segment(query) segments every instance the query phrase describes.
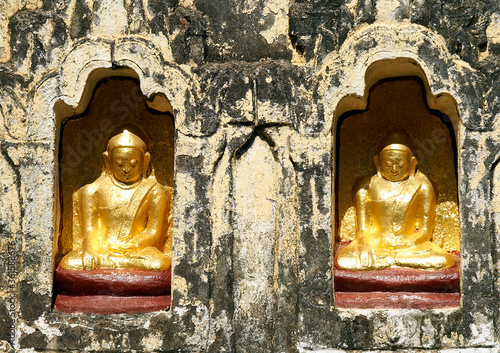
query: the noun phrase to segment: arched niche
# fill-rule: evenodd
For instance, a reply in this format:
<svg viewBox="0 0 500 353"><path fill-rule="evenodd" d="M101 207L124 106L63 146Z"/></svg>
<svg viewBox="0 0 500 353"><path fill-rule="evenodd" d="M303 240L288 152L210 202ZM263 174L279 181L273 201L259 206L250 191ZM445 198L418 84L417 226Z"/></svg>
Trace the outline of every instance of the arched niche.
<svg viewBox="0 0 500 353"><path fill-rule="evenodd" d="M72 198L74 193L83 186L96 180L101 173L103 166L102 154L112 133L122 125L131 124L143 131L147 137L155 175L160 184L173 187L174 169L174 138L175 132L173 111L169 101L163 94L157 94L146 100L141 90L139 79L133 70L127 68L95 70L90 74L77 107L72 107L61 101L55 106L57 124L58 190L59 194L57 232L54 255L55 267L59 263L62 257L78 245L72 235L73 211Z"/></svg>
<svg viewBox="0 0 500 353"><path fill-rule="evenodd" d="M413 292L410 296L382 289L388 286L399 288L398 276L402 275L397 268L393 274L387 274L379 285L373 285L364 277L356 278L357 283L366 283L367 292L380 292L380 298L365 299L363 295L351 298L349 292L343 284L346 273L335 265L335 302L340 307L353 308L439 308L459 306L460 301L459 256L461 248L457 171L458 167L457 150L457 139L460 129L460 121L453 98L445 96L435 97L429 93L427 82L424 75L416 69L405 70L406 62L390 61L373 64L368 70L366 76L366 89L363 97L351 97L341 100L335 121L335 198L335 237L334 254L356 237L356 216L353 204L353 187L357 180L365 176L372 176L376 174L373 158L376 154L381 140L393 129L402 129L408 133L416 147L417 167L432 183L437 196L436 219L432 242L455 256L456 265L449 270L454 274L443 284L432 282L431 287L437 288L441 286L450 292L438 300L428 299L418 283L408 291ZM398 298L396 302L388 301L389 297ZM431 108L431 104L440 108L441 110ZM451 113L451 117L443 112ZM395 63L393 70L390 66Z"/></svg>
<svg viewBox="0 0 500 353"><path fill-rule="evenodd" d="M354 238L355 216L352 204L352 187L357 179L366 175L374 175L376 171L372 161L382 138L392 129L404 129L416 143L418 157L418 167L433 183L438 195L437 202L436 228L434 232L433 241L448 251L460 252L460 240L459 204L457 188L458 169L457 144L462 127L454 99L448 94L433 95L430 91L425 75L416 62L410 59L397 59L378 61L369 67L366 73L365 93L363 97L353 95L342 98L335 111L335 165L335 237L337 246L340 241L350 241Z"/></svg>

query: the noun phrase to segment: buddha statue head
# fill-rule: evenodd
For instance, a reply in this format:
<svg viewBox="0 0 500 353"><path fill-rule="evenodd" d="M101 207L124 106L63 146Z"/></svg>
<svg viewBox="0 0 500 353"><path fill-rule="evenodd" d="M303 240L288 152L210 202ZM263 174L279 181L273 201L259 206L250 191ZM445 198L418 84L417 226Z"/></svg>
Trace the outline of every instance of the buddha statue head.
<svg viewBox="0 0 500 353"><path fill-rule="evenodd" d="M401 130L393 130L387 134L385 138L381 142L378 150L378 154L373 157L377 172L380 177L392 182L398 182L403 181L414 175L417 167L417 159L414 152L415 148L411 139L405 131Z"/></svg>
<svg viewBox="0 0 500 353"><path fill-rule="evenodd" d="M150 160L150 155L147 149L146 143L137 135L132 132L130 128L122 128L119 133L114 135L108 142L107 149L103 154L103 158L105 163L106 174L119 183L127 185L132 185L146 176Z"/></svg>

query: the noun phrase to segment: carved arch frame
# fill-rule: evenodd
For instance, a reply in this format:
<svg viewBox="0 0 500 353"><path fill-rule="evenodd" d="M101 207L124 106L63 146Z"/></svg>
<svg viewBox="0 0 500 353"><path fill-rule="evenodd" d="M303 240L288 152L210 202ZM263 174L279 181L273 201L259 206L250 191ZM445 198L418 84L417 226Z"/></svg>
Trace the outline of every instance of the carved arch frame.
<svg viewBox="0 0 500 353"><path fill-rule="evenodd" d="M333 190L331 196L330 223L324 218L315 225L315 234L303 227L301 231L302 254L300 264L302 271L300 301L299 326L299 347L305 350L312 349L333 348L366 350L373 349L432 348L470 346L495 346L495 330L493 324L495 302L491 295L494 286L491 235L492 216L487 205L491 202L489 194L490 186L488 171L492 162L491 153L474 138L478 131L487 136L493 127L493 117L482 114L483 98L476 84L479 80L474 70L448 52L443 38L426 28L412 24L386 25L375 24L361 27L350 35L339 51L326 58L317 78L317 105L313 114L324 116L324 129L309 136L313 140L331 141L332 165L330 178L335 181L335 140L338 117L349 110L366 108L369 88L384 77L417 76L424 82L429 108L440 110L450 117L455 131L458 155L457 155L462 267L462 300L459 308L429 310L341 309L335 307L333 291L333 257L335 196ZM481 159L476 152L479 147L489 158ZM311 164L311 173L321 175L322 171ZM478 273L484 274L479 280ZM321 262L315 260L320 256Z"/></svg>
<svg viewBox="0 0 500 353"><path fill-rule="evenodd" d="M164 61L161 51L150 42L138 37L125 37L115 40L97 38L79 41L69 48L58 70L46 75L34 84L28 95L30 127L20 140L2 144L7 155L18 158L18 174L22 185L21 204L24 210L21 263L37 263L36 269L23 269L24 279L19 282L19 309L15 316L18 345L46 349L53 342L55 347L89 347L101 342L138 349L163 350L203 350L209 336L209 313L208 280L205 274L210 257L208 253L211 235L210 222L204 212L192 212L192 204L198 204L197 209L208 208L208 200L196 198L201 191L209 189L209 184L185 183L186 179L197 179L194 174L203 172L213 161L209 158L190 158L200 155L202 143L192 141L205 138L212 133L202 130L196 112L198 82L176 65ZM81 324L77 329L66 323L76 315L52 311L53 289L54 253L57 244L58 214L58 149L61 117L84 112L96 83L107 76L128 76L140 79L140 87L150 106L158 110L172 111L175 121L175 162L174 185L174 207L172 307L167 311L133 315L133 321L125 315L96 316L92 314L77 314ZM37 332L22 332L23 322L41 329ZM102 333L94 333L96 322L100 323ZM200 229L199 224L207 224L208 228ZM184 167L187 160L191 168Z"/></svg>

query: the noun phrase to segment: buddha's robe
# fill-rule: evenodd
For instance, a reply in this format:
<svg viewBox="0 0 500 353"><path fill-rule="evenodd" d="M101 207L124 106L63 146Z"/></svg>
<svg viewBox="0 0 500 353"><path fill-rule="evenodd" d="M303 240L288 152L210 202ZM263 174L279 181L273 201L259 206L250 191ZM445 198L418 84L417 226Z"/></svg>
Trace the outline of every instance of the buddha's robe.
<svg viewBox="0 0 500 353"><path fill-rule="evenodd" d="M171 216L169 211L172 192L170 188L163 186L157 182L154 176L149 176L133 187L125 187L117 182L112 176L103 173L96 181L83 187L75 193L74 198L73 236L76 249L69 253L61 260L60 267L67 269L92 269L96 268L123 269L121 268L162 271L170 268L171 246L170 230ZM96 259L89 262L84 260L84 256L90 256Z"/></svg>
<svg viewBox="0 0 500 353"><path fill-rule="evenodd" d="M391 267L404 267L433 270L449 268L454 265L453 256L430 241L434 230L435 208L435 194L431 183L422 173L418 172L405 181L391 182L378 175L363 178L358 181L354 187L356 216L356 239L339 252L337 260L339 266L344 269L356 271L373 270Z"/></svg>

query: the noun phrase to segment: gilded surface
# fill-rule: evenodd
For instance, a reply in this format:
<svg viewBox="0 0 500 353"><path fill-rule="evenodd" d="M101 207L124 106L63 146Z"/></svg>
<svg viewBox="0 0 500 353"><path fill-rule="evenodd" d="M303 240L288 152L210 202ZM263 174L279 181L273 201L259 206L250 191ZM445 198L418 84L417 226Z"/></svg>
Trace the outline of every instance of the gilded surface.
<svg viewBox="0 0 500 353"><path fill-rule="evenodd" d="M58 258L67 255L61 263L62 268L80 269L105 268L127 268L157 270L167 269L170 264L172 214L171 216L173 161L173 125L169 116L148 111L135 80L111 79L102 83L96 90L88 111L80 118L68 121L65 125L62 138L61 161L62 219ZM140 137L130 138L129 144L122 134L121 139L113 138L108 141L111 132L126 121L133 123L146 133ZM150 155L143 140L148 142Z"/></svg>
<svg viewBox="0 0 500 353"><path fill-rule="evenodd" d="M460 240L455 157L452 138L449 130L440 118L425 106L422 86L418 80L410 79L388 80L374 86L371 91L367 111L356 112L348 117L341 123L338 140L337 199L337 237L344 241L354 240L355 234L355 213L352 192L355 181L363 176L374 175L376 171L372 158L376 153L381 140L392 129L403 128L411 137L416 148L418 163L418 169L432 184L437 195L435 226L431 242L448 251L460 251Z"/></svg>
<svg viewBox="0 0 500 353"><path fill-rule="evenodd" d="M431 183L424 174L417 170L417 159L414 154L415 149L408 135L402 130L394 130L383 139L378 151L373 160L377 170L376 175L363 177L357 180L353 190L356 219L356 233L354 241L338 253L338 263L341 268L358 271L381 269L391 267L404 267L434 270L448 268L454 265L454 257L430 241L435 227L436 195Z"/></svg>

